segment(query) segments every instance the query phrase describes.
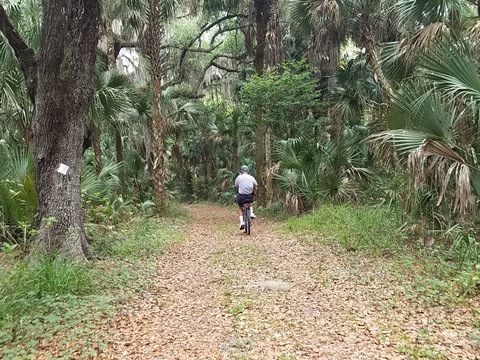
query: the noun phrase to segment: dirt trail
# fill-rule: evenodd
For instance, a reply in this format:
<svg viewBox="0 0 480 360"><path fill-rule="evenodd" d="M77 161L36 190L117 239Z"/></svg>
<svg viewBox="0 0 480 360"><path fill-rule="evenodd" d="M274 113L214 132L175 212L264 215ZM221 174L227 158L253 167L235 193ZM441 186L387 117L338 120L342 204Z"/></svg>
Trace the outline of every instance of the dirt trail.
<svg viewBox="0 0 480 360"><path fill-rule="evenodd" d="M425 309L414 301L403 299L401 287L390 285L387 272L366 261L347 262L345 254L327 246L317 246L275 232L269 222L261 219L256 219L250 237L238 231L236 214L230 209L205 205L189 206L193 218L186 241L172 245L162 256L156 275L158 281L153 289L124 308L114 322L114 331L107 352L109 358L166 360L180 359L407 359L416 356L455 359L480 359L478 344L469 338L472 322L468 309ZM268 282L264 280L275 280L279 283Z"/></svg>

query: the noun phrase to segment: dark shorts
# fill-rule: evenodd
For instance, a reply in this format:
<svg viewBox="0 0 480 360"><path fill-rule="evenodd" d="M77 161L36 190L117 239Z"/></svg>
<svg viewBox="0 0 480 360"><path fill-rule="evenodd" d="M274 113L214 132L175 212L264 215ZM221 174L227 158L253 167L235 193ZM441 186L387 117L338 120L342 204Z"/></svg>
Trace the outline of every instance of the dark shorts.
<svg viewBox="0 0 480 360"><path fill-rule="evenodd" d="M249 204L253 203L254 199L254 194L238 194L237 197L237 202L239 206L243 206L245 204Z"/></svg>

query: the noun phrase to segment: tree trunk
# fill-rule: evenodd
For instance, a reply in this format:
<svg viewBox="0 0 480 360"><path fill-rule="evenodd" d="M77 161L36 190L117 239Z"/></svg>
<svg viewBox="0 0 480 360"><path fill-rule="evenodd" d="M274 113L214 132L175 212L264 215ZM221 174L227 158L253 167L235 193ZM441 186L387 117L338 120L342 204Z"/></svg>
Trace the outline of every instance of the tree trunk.
<svg viewBox="0 0 480 360"><path fill-rule="evenodd" d="M255 152L256 174L256 179L258 184L257 193L257 203L262 206L266 205L266 189L265 178L266 160L265 143L266 125L261 122L256 126L255 141ZM261 114L257 114L257 119L260 118L261 120Z"/></svg>
<svg viewBox="0 0 480 360"><path fill-rule="evenodd" d="M96 173L98 176L101 172L103 166L102 163L102 153L100 139L100 131L97 127L93 125L92 128L92 132L91 136L93 151L94 151L95 167Z"/></svg>
<svg viewBox="0 0 480 360"><path fill-rule="evenodd" d="M162 86L159 79L155 79L152 81L153 85L153 121L152 125L153 144L152 148L153 152L153 161L152 168L154 180L154 185L157 201L157 207L160 214L164 213L166 206L166 198L164 188L165 177L164 174L164 148L165 126L165 119L161 111L161 100Z"/></svg>
<svg viewBox="0 0 480 360"><path fill-rule="evenodd" d="M271 7L271 0L254 0L256 23L256 45L254 61L256 74L260 76L263 75L265 59L265 50L266 36ZM259 109L256 113L255 148L256 176L258 184L257 195L257 201L258 205L264 206L266 203L265 169L266 170L265 162L266 156L266 151L264 139L266 132L266 126L263 119L262 113Z"/></svg>
<svg viewBox="0 0 480 360"><path fill-rule="evenodd" d="M271 0L254 0L255 11L256 21L256 46L254 62L256 74L260 76L262 75L264 70L265 54L265 49L266 37L271 8Z"/></svg>
<svg viewBox="0 0 480 360"><path fill-rule="evenodd" d="M162 2L155 0L149 0L147 13L148 15L148 25L145 34L145 51L150 63L150 75L152 83L153 97L152 136L153 143L151 160L154 185L157 201L157 208L160 213L164 213L166 206L166 199L164 187L165 178L164 171L164 145L166 126L166 121L162 113L162 95L163 89L162 84L163 66L164 60L161 52L161 48L164 35L164 31L162 22L163 16Z"/></svg>
<svg viewBox="0 0 480 360"><path fill-rule="evenodd" d="M116 159L117 163L119 166L119 180L120 192L123 196L125 194L125 190L126 186L125 183L124 152L123 141L122 136L119 130L115 128L115 139Z"/></svg>
<svg viewBox="0 0 480 360"><path fill-rule="evenodd" d="M239 169L238 147L238 145L237 134L236 136L236 133L232 144L233 160L233 173L238 173Z"/></svg>
<svg viewBox="0 0 480 360"><path fill-rule="evenodd" d="M115 50L115 37L112 26L112 22L109 18L106 23L106 27L107 47L108 69L111 70L117 70L117 64L116 62L117 58Z"/></svg>
<svg viewBox="0 0 480 360"><path fill-rule="evenodd" d="M283 44L283 39L281 30L279 8L276 2L272 4L271 11L271 15L269 19L267 24L266 41L266 63L269 68L273 68L281 63L285 58L285 50Z"/></svg>
<svg viewBox="0 0 480 360"><path fill-rule="evenodd" d="M35 182L38 199L38 214L40 222L40 228L34 248L50 254L57 252L60 256L77 260L83 260L89 257L88 248L83 223L81 204L81 174L84 126L94 87L94 69L98 32L97 28L100 8L98 0L43 0L43 18L40 51L38 57L38 83L36 97L36 113L34 125Z"/></svg>
<svg viewBox="0 0 480 360"><path fill-rule="evenodd" d="M265 150L266 158L265 156L266 178L266 201L267 207L271 205L273 201L273 176L272 167L271 144L271 128L269 125L266 130L265 137Z"/></svg>
<svg viewBox="0 0 480 360"><path fill-rule="evenodd" d="M338 144L342 141L343 137L344 129L345 126L340 116L339 116L337 107L334 106L329 109L328 110L328 117L330 121L331 126L330 127L330 135L332 140L337 144Z"/></svg>
<svg viewBox="0 0 480 360"><path fill-rule="evenodd" d="M374 30L367 24L362 35L362 41L365 48L366 59L367 63L371 66L376 76L381 88L386 92L389 97L393 97L394 93L380 66L376 49L375 42L375 37ZM365 20L366 22L369 20Z"/></svg>

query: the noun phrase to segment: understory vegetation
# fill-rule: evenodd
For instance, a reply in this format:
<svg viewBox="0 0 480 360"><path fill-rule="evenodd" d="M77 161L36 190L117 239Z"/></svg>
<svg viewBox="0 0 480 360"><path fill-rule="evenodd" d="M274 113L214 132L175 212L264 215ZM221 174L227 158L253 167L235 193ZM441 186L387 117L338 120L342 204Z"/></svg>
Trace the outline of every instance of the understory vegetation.
<svg viewBox="0 0 480 360"><path fill-rule="evenodd" d="M53 358L95 357L106 345L106 339L110 321L121 305L137 294L147 293L153 281L159 253L169 244L182 239L184 226L187 218L184 210L171 206L168 214L162 221L152 217L135 217L118 226L89 225L90 230L96 232L98 239L93 250L100 259L87 266L83 264L72 264L64 259L54 257L41 258L32 263L26 261L15 259L16 252L6 248L0 258L0 350L3 359L35 358L36 352L58 341L61 353L49 354Z"/></svg>
<svg viewBox="0 0 480 360"><path fill-rule="evenodd" d="M383 267L394 274L398 274L398 282L411 290L412 296L417 296L424 301L452 305L478 293L480 289L480 266L478 260L478 243L470 239L456 237L454 233L448 240L442 237L439 241L434 237L407 237L400 228L394 213L387 208L346 205L323 205L308 215L289 219L286 224L287 229L306 236L319 244L340 245L343 250L355 256L369 256L383 263Z"/></svg>

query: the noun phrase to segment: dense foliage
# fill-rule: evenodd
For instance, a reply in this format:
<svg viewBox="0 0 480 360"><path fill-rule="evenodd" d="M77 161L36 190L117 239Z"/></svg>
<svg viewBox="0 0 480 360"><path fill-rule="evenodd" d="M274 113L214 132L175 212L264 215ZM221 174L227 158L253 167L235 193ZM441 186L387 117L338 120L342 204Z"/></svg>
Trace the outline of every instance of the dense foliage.
<svg viewBox="0 0 480 360"><path fill-rule="evenodd" d="M95 92L86 124L87 132L82 180L85 217L88 222L118 221L133 211L152 211L159 190L154 185L158 166L163 163L167 198L188 201L211 200L232 201L233 181L241 163L254 168L259 159L263 160L255 175L265 186L266 196L259 205L296 214L332 202L388 206L396 214L397 224L405 235L454 246L468 247L471 254L478 254L477 211L480 192L479 155L480 148L478 103L480 99L480 81L478 57L479 22L470 1L424 1L344 0L320 2L305 0L267 2L269 15L263 53L259 55L258 32L262 24L253 18L248 2L205 2L189 7L184 2L166 2L157 31L161 38L149 39L142 29L153 26L151 2L105 0L95 78ZM26 245L37 229L36 201L31 158L33 110L19 65L6 38L0 35L0 236L2 242ZM16 28L34 50L39 47L41 5L36 0L2 0L2 4ZM156 137L152 95L159 94L164 125L162 155L155 149ZM150 82L154 66L163 70L161 93ZM149 54L155 44L162 52L160 65ZM263 71L259 71L258 59L263 59Z"/></svg>

